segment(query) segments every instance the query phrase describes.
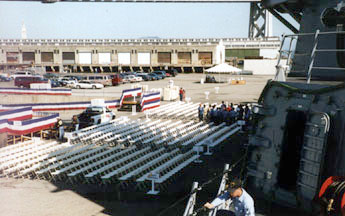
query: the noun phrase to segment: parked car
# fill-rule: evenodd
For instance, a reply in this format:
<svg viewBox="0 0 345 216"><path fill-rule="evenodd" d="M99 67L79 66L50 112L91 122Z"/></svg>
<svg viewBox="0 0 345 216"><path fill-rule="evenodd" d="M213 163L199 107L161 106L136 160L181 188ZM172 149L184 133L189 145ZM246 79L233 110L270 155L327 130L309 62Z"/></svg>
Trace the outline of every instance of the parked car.
<svg viewBox="0 0 345 216"><path fill-rule="evenodd" d="M170 73L166 72L166 77L172 77L172 75Z"/></svg>
<svg viewBox="0 0 345 216"><path fill-rule="evenodd" d="M14 85L18 87L24 88L30 88L30 84L35 83L49 83L49 80L44 78L40 76L25 76L23 77L16 77L14 81Z"/></svg>
<svg viewBox="0 0 345 216"><path fill-rule="evenodd" d="M67 75L65 76L64 77L64 78L68 78L72 80L76 80L79 81L83 80L83 77L81 76L71 75Z"/></svg>
<svg viewBox="0 0 345 216"><path fill-rule="evenodd" d="M153 71L153 73L157 74L157 75L162 77L162 79L165 79L166 75L166 72L164 71Z"/></svg>
<svg viewBox="0 0 345 216"><path fill-rule="evenodd" d="M151 81L152 79L153 78L146 73L137 73L137 76L140 77L145 81Z"/></svg>
<svg viewBox="0 0 345 216"><path fill-rule="evenodd" d="M130 83L137 82L137 80L135 76L133 75L128 75L124 77L124 80L127 80L127 82L132 82Z"/></svg>
<svg viewBox="0 0 345 216"><path fill-rule="evenodd" d="M63 86L72 86L77 83L77 80L66 77L60 77L58 81L59 81L61 82Z"/></svg>
<svg viewBox="0 0 345 216"><path fill-rule="evenodd" d="M50 79L58 79L59 77L59 75L54 73L53 73L49 72L51 73L47 73L43 75L44 78L52 80Z"/></svg>
<svg viewBox="0 0 345 216"><path fill-rule="evenodd" d="M19 71L17 72L16 72L10 75L11 80L12 79L15 79L17 77L32 76L33 76L32 72L28 71Z"/></svg>
<svg viewBox="0 0 345 216"><path fill-rule="evenodd" d="M85 80L91 81L97 83L103 84L105 86L112 86L112 78L108 75L89 75L85 77Z"/></svg>
<svg viewBox="0 0 345 216"><path fill-rule="evenodd" d="M124 82L122 83L127 83L131 82L129 76L125 76L127 75L123 76L122 80Z"/></svg>
<svg viewBox="0 0 345 216"><path fill-rule="evenodd" d="M0 75L0 82L7 82L11 81L11 78L4 75Z"/></svg>
<svg viewBox="0 0 345 216"><path fill-rule="evenodd" d="M51 85L51 87L59 87L63 86L62 83L55 79L51 79L50 81Z"/></svg>
<svg viewBox="0 0 345 216"><path fill-rule="evenodd" d="M174 77L178 75L178 71L175 69L173 69L168 72Z"/></svg>
<svg viewBox="0 0 345 216"><path fill-rule="evenodd" d="M116 75L111 75L112 77L112 85L115 86L123 83L123 80L121 76L119 75L121 74L114 74Z"/></svg>
<svg viewBox="0 0 345 216"><path fill-rule="evenodd" d="M134 75L130 75L135 77L133 79L136 81L134 82L139 82L143 81L142 77Z"/></svg>
<svg viewBox="0 0 345 216"><path fill-rule="evenodd" d="M101 124L102 123L107 122L116 118L116 117L115 113L114 113L106 107L96 106L92 106L87 108L86 109L86 110L79 115L78 114L78 118L80 123L80 128L82 128L97 124Z"/></svg>
<svg viewBox="0 0 345 216"><path fill-rule="evenodd" d="M148 76L149 76L153 79L151 80L159 80L163 78L154 73L149 73Z"/></svg>
<svg viewBox="0 0 345 216"><path fill-rule="evenodd" d="M83 80L70 85L74 88L81 89L81 88L86 89L99 89L104 88L104 85L102 84L89 81L85 80Z"/></svg>

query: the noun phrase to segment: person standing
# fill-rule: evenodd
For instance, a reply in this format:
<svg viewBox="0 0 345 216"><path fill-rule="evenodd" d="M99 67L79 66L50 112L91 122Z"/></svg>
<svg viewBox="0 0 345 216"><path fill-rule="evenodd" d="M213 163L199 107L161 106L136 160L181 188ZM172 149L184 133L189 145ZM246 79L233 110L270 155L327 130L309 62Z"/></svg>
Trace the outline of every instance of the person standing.
<svg viewBox="0 0 345 216"><path fill-rule="evenodd" d="M75 114L72 119L72 123L74 130L74 131L78 131L79 129L79 120L77 116Z"/></svg>
<svg viewBox="0 0 345 216"><path fill-rule="evenodd" d="M183 101L185 101L186 93L185 89L181 89L183 90Z"/></svg>
<svg viewBox="0 0 345 216"><path fill-rule="evenodd" d="M183 101L183 88L181 87L179 91L180 101Z"/></svg>
<svg viewBox="0 0 345 216"><path fill-rule="evenodd" d="M63 142L64 132L64 128L63 121L59 118L57 118L57 125L59 132L59 141L62 142Z"/></svg>
<svg viewBox="0 0 345 216"><path fill-rule="evenodd" d="M201 103L198 108L198 113L199 121L203 121L204 108Z"/></svg>
<svg viewBox="0 0 345 216"><path fill-rule="evenodd" d="M234 207L234 211L228 210L222 210L222 213L223 212L230 216L255 216L254 200L253 199L242 187L241 180L237 179L234 179L234 180L230 182L226 192L223 194L219 196L210 203L208 202L204 204L204 207L211 210L229 200L233 203Z"/></svg>

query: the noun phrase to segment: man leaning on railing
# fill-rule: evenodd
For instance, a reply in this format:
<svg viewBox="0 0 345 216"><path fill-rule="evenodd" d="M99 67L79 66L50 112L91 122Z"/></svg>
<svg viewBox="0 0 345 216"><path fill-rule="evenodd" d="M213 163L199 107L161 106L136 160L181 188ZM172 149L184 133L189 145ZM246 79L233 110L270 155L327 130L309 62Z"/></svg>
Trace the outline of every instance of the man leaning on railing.
<svg viewBox="0 0 345 216"><path fill-rule="evenodd" d="M226 210L219 211L218 209L218 213L222 212L226 213L221 215L238 216L255 216L254 199L242 188L240 179L235 179L229 183L227 191L223 194L219 196L210 203L208 202L203 206L211 210L222 204L223 204L228 200L230 199L234 205L234 211L228 210L224 211Z"/></svg>

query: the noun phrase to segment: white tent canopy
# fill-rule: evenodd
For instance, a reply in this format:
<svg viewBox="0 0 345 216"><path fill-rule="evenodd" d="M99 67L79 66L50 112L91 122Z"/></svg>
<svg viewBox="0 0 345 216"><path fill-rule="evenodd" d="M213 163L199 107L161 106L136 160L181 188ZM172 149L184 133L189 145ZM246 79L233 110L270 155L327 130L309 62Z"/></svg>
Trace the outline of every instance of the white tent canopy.
<svg viewBox="0 0 345 216"><path fill-rule="evenodd" d="M206 70L205 71L209 73L230 73L243 71L241 69L231 66L225 63L221 63L223 64L220 64Z"/></svg>

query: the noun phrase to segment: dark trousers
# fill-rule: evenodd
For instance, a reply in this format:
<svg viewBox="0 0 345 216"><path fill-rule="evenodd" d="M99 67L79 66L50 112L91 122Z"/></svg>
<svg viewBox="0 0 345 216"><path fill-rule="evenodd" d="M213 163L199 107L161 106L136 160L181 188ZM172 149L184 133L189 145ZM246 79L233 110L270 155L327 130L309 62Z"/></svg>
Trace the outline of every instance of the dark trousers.
<svg viewBox="0 0 345 216"><path fill-rule="evenodd" d="M235 216L235 213L229 210L218 210L216 216Z"/></svg>

